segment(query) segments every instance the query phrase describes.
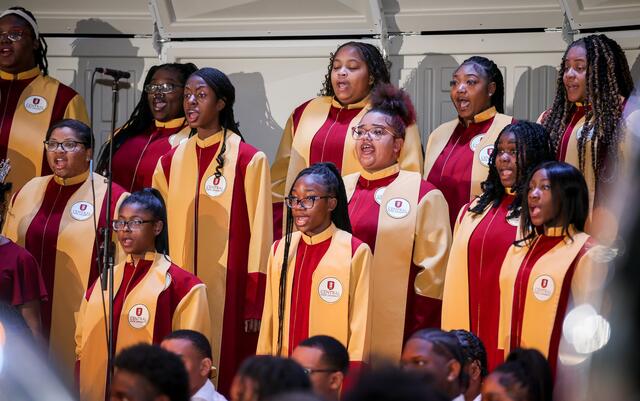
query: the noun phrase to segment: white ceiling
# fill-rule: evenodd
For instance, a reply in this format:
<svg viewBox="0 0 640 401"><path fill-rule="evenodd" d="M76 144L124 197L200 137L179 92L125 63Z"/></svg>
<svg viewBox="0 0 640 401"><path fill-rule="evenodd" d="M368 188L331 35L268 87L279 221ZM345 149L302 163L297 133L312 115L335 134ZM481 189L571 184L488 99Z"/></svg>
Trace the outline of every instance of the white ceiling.
<svg viewBox="0 0 640 401"><path fill-rule="evenodd" d="M20 0L19 4L35 12L43 33L89 34L139 34L148 35L153 33L153 20L157 20L161 36L169 38L288 36L370 35L379 33L385 27L389 32L454 31L475 29L553 28L562 26L565 11L573 29L634 25L640 24L640 0L390 0L150 0L146 2L141 0ZM0 5L5 8L18 1L12 0L0 0ZM380 24L380 15L384 15L384 24Z"/></svg>

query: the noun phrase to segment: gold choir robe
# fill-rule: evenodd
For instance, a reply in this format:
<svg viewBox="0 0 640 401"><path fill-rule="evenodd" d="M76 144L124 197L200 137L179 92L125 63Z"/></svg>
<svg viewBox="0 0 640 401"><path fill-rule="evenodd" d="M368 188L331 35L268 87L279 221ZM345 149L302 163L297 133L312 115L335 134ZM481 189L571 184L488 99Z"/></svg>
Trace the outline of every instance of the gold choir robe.
<svg viewBox="0 0 640 401"><path fill-rule="evenodd" d="M223 131L203 140L195 135L161 158L154 174L153 186L159 190L165 199L168 213L170 256L175 263L198 276L208 287L214 366L218 366L217 387L223 393L228 394L233 376L243 359L255 352L257 334L244 332L244 320L261 318L264 293L265 274L269 249L272 242L272 231L268 161L264 154L242 141L235 133L228 131L221 178L215 176Z"/></svg>
<svg viewBox="0 0 640 401"><path fill-rule="evenodd" d="M569 358L578 354L563 337L563 325L567 313L575 306L587 304L599 310L601 302L601 291L607 276L607 266L600 263L603 247L596 245L591 237L570 227L571 240L567 235L562 236L560 228L546 229L546 233L538 236L530 246L512 246L507 253L500 274L500 295L501 299L499 339L506 353L518 347L534 348L540 351L548 360L553 370L562 369L563 352ZM597 341L599 333L597 329L592 338Z"/></svg>
<svg viewBox="0 0 640 401"><path fill-rule="evenodd" d="M0 159L10 158L12 169L6 181L13 184L12 193L16 192L33 177L53 174L46 161L43 144L48 128L55 123L66 118L73 118L90 125L84 100L77 92L51 77L42 75L38 66L32 69L14 75L0 70Z"/></svg>
<svg viewBox="0 0 640 401"><path fill-rule="evenodd" d="M150 252L134 266L130 255L114 268L114 292L115 296L114 309L114 326L115 354L125 348L139 343L158 344L174 330L189 329L200 332L209 338L211 326L205 285L195 276L172 263L162 254ZM84 401L105 400L108 349L105 334L105 325L109 316L108 305L105 313L103 309L103 300L108 300L108 286L101 291L101 284L99 279L88 289L80 309L75 337L76 345L76 357L79 364L79 378L80 399Z"/></svg>
<svg viewBox="0 0 640 401"><path fill-rule="evenodd" d="M284 315L282 345L282 356L288 357L300 341L314 335L328 335L334 337L347 348L351 362L354 367L367 360L369 347L369 297L371 252L368 246L347 232L337 229L333 224L324 231L312 237L299 232L292 233L288 262L285 310ZM277 350L279 312L279 286L285 243L284 238L275 242L270 253L267 274L267 281L264 307L257 350L257 354L275 355ZM297 280L304 269L311 280ZM304 247L305 252L299 256L298 247ZM305 258L306 253L312 253L312 258ZM294 280L297 289L294 293ZM319 248L321 252L313 252Z"/></svg>
<svg viewBox="0 0 640 401"><path fill-rule="evenodd" d="M37 177L28 182L12 199L4 228L4 235L30 251L40 265L49 298L41 306L44 338L48 338L50 352L59 363L68 378L72 377L74 361L74 335L77 316L85 290L98 276L97 258L99 254L95 244L102 244L102 236L95 237L94 215L98 223L98 230L106 225L106 193L107 187L105 178L94 173L92 181L88 171L78 176L65 179L54 176ZM129 195L120 187L114 184L111 202L113 216L117 217L118 206ZM119 247L116 251L116 262L123 254ZM92 193L92 182L95 189L95 205Z"/></svg>
<svg viewBox="0 0 640 401"><path fill-rule="evenodd" d="M370 294L371 302L371 355L399 361L405 339L419 329L430 327L439 328L443 282L451 238L447 204L442 193L431 184L421 179L420 173L401 170L397 164L375 173L360 172L344 177L349 206L349 212L354 235L368 244L373 251Z"/></svg>
<svg viewBox="0 0 640 401"><path fill-rule="evenodd" d="M323 96L310 100L295 109L287 121L271 171L271 184L274 219L275 237L280 238L286 213L283 200L290 189L297 174L306 167L318 162L333 162L344 176L360 171L360 166L355 151L356 142L353 138L351 132L352 127L356 126L370 108L369 97L355 104L343 106L333 97ZM400 168L404 170L422 172L423 156L420 134L415 124L406 129L405 143L399 157Z"/></svg>
<svg viewBox="0 0 640 401"><path fill-rule="evenodd" d="M477 200L464 206L459 212L447 265L442 308L442 330L464 329L472 332L482 340L485 346L489 371L493 370L505 360L504 351L498 341L498 334L500 315L500 298L499 277L505 256L515 240L520 237L519 228L520 218L508 219L510 206L514 200L514 194L505 194L496 208L489 204L482 213L476 214L467 210L477 205Z"/></svg>
<svg viewBox="0 0 640 401"><path fill-rule="evenodd" d="M512 117L497 112L494 106L474 116L474 121L467 127L457 118L439 126L429 135L425 153L424 178L442 191L448 203L452 228L455 224L455 218L460 208L482 193L480 182L485 180L488 174L488 162L494 146L495 141L502 129L513 121Z"/></svg>
<svg viewBox="0 0 640 401"><path fill-rule="evenodd" d="M183 116L166 122L154 121L147 129L130 137L114 151L112 165L113 181L131 192L137 191L152 185L152 178L159 159L182 142L188 139L191 130Z"/></svg>

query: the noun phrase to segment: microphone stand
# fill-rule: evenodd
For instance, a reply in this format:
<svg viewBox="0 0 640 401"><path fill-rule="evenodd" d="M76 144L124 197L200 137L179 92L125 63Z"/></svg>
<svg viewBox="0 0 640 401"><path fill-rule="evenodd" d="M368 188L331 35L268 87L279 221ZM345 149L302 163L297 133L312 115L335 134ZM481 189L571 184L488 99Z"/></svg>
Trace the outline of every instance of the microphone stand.
<svg viewBox="0 0 640 401"><path fill-rule="evenodd" d="M113 340L114 318L113 314L114 298L114 245L111 240L112 234L112 212L111 208L112 190L112 169L113 143L116 121L117 109L117 105L119 97L119 76L114 76L112 83L112 111L111 128L109 138L108 165L106 174L107 182L105 213L105 221L106 225L103 229L103 256L102 289L107 281L108 283L108 308L109 312L108 325L108 336L107 340L108 344L107 385L112 383L114 355L115 344Z"/></svg>

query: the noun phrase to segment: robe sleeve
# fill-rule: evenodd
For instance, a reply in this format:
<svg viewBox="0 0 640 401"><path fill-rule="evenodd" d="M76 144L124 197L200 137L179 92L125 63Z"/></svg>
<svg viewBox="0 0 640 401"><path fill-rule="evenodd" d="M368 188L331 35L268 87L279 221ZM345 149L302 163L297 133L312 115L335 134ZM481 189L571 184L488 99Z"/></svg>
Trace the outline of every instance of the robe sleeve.
<svg viewBox="0 0 640 401"><path fill-rule="evenodd" d="M67 118L79 120L90 126L91 126L91 122L89 118L84 100L79 94L76 94L69 103L65 109L64 118Z"/></svg>
<svg viewBox="0 0 640 401"><path fill-rule="evenodd" d="M273 280L273 272L275 248L275 244L274 244L269 255L267 267L266 279L265 300L263 309L256 354L261 355L273 355L274 351L272 347L273 341L273 330L275 317L273 307L274 295L271 290L272 289L271 280Z"/></svg>
<svg viewBox="0 0 640 401"><path fill-rule="evenodd" d="M172 330L187 329L198 331L210 339L212 334L211 329L211 324L208 300L207 299L206 286L202 283L194 286L182 299L177 306L172 319Z"/></svg>
<svg viewBox="0 0 640 401"><path fill-rule="evenodd" d="M370 335L369 325L370 313L370 270L373 257L370 248L363 242L356 250L352 258L351 267L349 309L349 338L347 348L351 362L364 362L368 359Z"/></svg>
<svg viewBox="0 0 640 401"><path fill-rule="evenodd" d="M416 232L414 243L413 263L420 269L416 277L414 285L415 293L419 296L432 298L440 300L442 299L444 281L449 250L451 246L452 239L447 202L440 190L435 189L428 192L419 202L417 219Z"/></svg>
<svg viewBox="0 0 640 401"><path fill-rule="evenodd" d="M79 362L81 358L82 344L83 339L82 338L84 319L86 313L86 309L88 304L86 292L83 296L79 311L77 317L75 332L75 353L76 363L80 363Z"/></svg>
<svg viewBox="0 0 640 401"><path fill-rule="evenodd" d="M168 193L168 184L165 173L164 168L162 163L163 157L161 157L158 161L155 168L152 179L152 187L158 190L162 196L166 205Z"/></svg>
<svg viewBox="0 0 640 401"><path fill-rule="evenodd" d="M284 195L287 189L285 187L293 140L293 113L287 121L285 128L283 132L273 164L271 168L271 180L272 202L275 204L283 202Z"/></svg>
<svg viewBox="0 0 640 401"><path fill-rule="evenodd" d="M17 224L15 220L15 216L12 209L20 190L12 195L11 199L7 204L8 207L4 217L1 234L6 237L19 244L17 236ZM21 246L25 246L23 242Z"/></svg>
<svg viewBox="0 0 640 401"><path fill-rule="evenodd" d="M414 124L406 128L404 143L398 161L401 170L413 171L422 174L424 165L424 157L419 130L416 124Z"/></svg>
<svg viewBox="0 0 640 401"><path fill-rule="evenodd" d="M592 305L596 310L600 309L603 292L604 287L608 273L608 268L607 264L602 262L609 250L605 246L597 245L587 251L579 260L571 282L571 296L575 305L588 304Z"/></svg>
<svg viewBox="0 0 640 401"><path fill-rule="evenodd" d="M270 247L273 241L273 230L269 189L270 175L267 157L261 152L257 152L247 167L244 183L251 236L249 241L248 270L248 278L245 290L244 319L260 319L264 300L265 276Z"/></svg>

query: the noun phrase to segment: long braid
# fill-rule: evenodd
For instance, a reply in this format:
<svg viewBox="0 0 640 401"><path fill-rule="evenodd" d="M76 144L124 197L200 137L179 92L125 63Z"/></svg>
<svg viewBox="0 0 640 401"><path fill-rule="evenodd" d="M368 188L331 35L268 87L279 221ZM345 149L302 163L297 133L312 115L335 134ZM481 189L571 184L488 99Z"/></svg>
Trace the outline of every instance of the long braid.
<svg viewBox="0 0 640 401"><path fill-rule="evenodd" d="M482 183L483 193L474 207L469 209L472 213L479 214L483 213L489 205L494 208L498 207L505 193L505 189L500 180L496 164L498 145L502 136L510 132L515 136L517 157L516 162L517 169L516 174L516 183L512 189L515 193L514 201L509 205L510 212L507 218L516 218L520 216L520 207L522 198L526 193L527 178L531 170L537 165L543 162L553 160L548 135L544 127L538 124L526 121L519 121L505 127L498 136L494 144L494 149L489 160L489 173L487 179Z"/></svg>
<svg viewBox="0 0 640 401"><path fill-rule="evenodd" d="M336 51L330 54L330 58L322 88L319 94L321 96L333 96L335 95L331 81L331 74L335 57L342 48L351 47L357 50L366 64L368 69L369 75L373 82L370 88L370 91L377 87L378 85L390 82L390 62L383 57L379 49L375 46L367 43L351 41L339 46Z"/></svg>
<svg viewBox="0 0 640 401"><path fill-rule="evenodd" d="M348 213L348 204L345 186L339 171L333 163L327 162L315 164L302 170L296 177L289 192L290 195L296 183L300 178L308 175L312 175L318 179L318 183L324 186L326 193L335 196L337 203L336 207L331 213L331 220L338 229L352 233L352 228ZM279 284L278 311L278 324L277 355L281 356L284 325L284 317L286 297L287 275L289 264L289 258L290 246L293 229L293 216L290 208L288 207L286 217L286 224L284 253L281 268Z"/></svg>
<svg viewBox="0 0 640 401"><path fill-rule="evenodd" d="M235 88L227 76L221 71L215 68L206 67L198 70L192 74L201 77L215 93L218 98L224 101L225 107L220 111L219 116L220 125L223 129L223 136L220 151L216 159L217 164L215 175L218 179L222 175L222 171L225 163L225 159L224 155L227 148L226 143L227 131L230 130L240 136L241 140L245 142L234 116L233 107L235 100ZM192 129L191 135L195 134Z"/></svg>
<svg viewBox="0 0 640 401"><path fill-rule="evenodd" d="M48 46L44 38L40 33L39 38L39 45L34 51L34 58L38 66L42 72L44 76L48 76L48 63L47 54ZM32 12L22 7L19 6L9 7L9 10L18 10L23 12L33 19L33 21L37 23L36 19ZM30 32L35 39L35 33L31 25L25 20L26 25ZM23 21L24 19L18 15L12 14Z"/></svg>
<svg viewBox="0 0 640 401"><path fill-rule="evenodd" d="M586 163L590 164L594 172L596 194L602 183L612 182L617 178L619 169L620 145L623 140L625 124L622 118L621 97L627 98L634 89L633 82L624 51L616 42L604 35L590 35L572 43L563 57L558 76L556 96L552 109L543 123L549 131L553 147L556 154L570 118L572 105L567 99L563 79L567 54L570 49L576 46L583 46L587 54L587 65L585 102L587 106L582 134L578 139L579 169L584 172ZM591 160L586 160L587 141L590 141ZM596 195L596 203L600 200ZM564 102L564 107L558 107Z"/></svg>
<svg viewBox="0 0 640 401"><path fill-rule="evenodd" d="M153 122L154 118L149 105L148 94L145 88L152 80L156 72L167 69L177 72L178 80L184 85L188 77L197 70L196 64L190 63L182 64L180 63L170 63L150 67L143 83L143 89L139 100L129 118L123 125L119 132L114 138L114 153L129 139L147 129ZM108 159L108 140L103 146L99 155L96 168L97 172L103 172L107 169ZM182 110L180 116L185 116Z"/></svg>

